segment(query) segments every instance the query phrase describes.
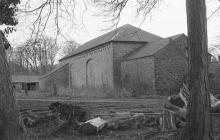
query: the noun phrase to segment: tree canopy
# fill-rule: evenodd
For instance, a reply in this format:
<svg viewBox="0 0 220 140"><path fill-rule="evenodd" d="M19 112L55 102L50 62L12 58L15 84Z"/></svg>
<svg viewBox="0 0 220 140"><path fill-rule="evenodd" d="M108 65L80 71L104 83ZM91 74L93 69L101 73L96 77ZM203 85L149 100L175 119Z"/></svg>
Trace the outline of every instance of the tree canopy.
<svg viewBox="0 0 220 140"><path fill-rule="evenodd" d="M18 10L16 6L20 3L20 0L1 0L0 5L0 25L7 25L6 29L5 27L5 32L8 33L12 32L15 29L12 27L9 26L14 26L18 24L17 18L16 17L16 13Z"/></svg>

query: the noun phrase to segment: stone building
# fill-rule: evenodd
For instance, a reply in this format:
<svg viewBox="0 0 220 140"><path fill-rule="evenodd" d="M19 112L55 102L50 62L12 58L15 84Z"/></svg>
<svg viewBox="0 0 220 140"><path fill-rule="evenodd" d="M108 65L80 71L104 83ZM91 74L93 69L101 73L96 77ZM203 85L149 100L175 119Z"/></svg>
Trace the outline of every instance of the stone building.
<svg viewBox="0 0 220 140"><path fill-rule="evenodd" d="M216 94L220 95L220 59L217 60L219 61L214 61L210 63L209 68L209 72L210 88L212 93L216 95L218 95Z"/></svg>
<svg viewBox="0 0 220 140"><path fill-rule="evenodd" d="M50 72L44 75L39 78L40 82L40 90L43 91L51 92L54 95L58 95L58 92L61 95L67 94L67 90L69 90L70 86L69 82L70 77L69 68L69 64L65 64L56 68Z"/></svg>
<svg viewBox="0 0 220 140"><path fill-rule="evenodd" d="M183 33L179 35L174 36L167 38L161 39L158 41L151 42L142 47L136 51L134 51L127 55L123 60L121 64L122 74L121 79L122 77L122 86L124 87L136 95L141 94L145 94L150 93L148 94L156 93L160 95L166 95L173 94L178 92L180 87L182 86L183 78L187 72L186 44L186 37Z"/></svg>
<svg viewBox="0 0 220 140"><path fill-rule="evenodd" d="M171 93L171 91L176 90L180 84L184 74L185 74L187 69L185 56L186 36L182 34L167 38L163 38L127 24L92 40L87 42L70 54L59 60L60 67L40 78L40 86L42 90L48 90L52 91L56 90L57 94L72 94L80 96L110 96L120 96L121 91L125 91L132 92L133 95L146 94L155 94L166 95ZM86 90L86 92L81 92Z"/></svg>

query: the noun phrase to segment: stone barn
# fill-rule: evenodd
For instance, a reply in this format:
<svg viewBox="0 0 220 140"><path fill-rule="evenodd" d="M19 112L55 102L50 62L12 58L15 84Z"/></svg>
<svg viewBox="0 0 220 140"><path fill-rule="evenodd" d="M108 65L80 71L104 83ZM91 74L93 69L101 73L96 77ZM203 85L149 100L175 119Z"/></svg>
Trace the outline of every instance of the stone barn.
<svg viewBox="0 0 220 140"><path fill-rule="evenodd" d="M168 94L174 88L175 84L179 85L179 81L182 79L186 69L184 56L185 56L186 37L182 34L168 38L163 38L127 24L122 26L99 37L87 42L70 54L59 60L60 66L58 69L64 69L64 65L69 69L59 73L58 70L53 71L40 78L42 90L51 89L63 89L65 93L77 96L96 96L100 97L113 96L121 96L122 91L134 92L136 94ZM141 88L135 86L131 86L134 82L141 83ZM138 79L140 73L143 74L142 79ZM173 69L177 69L174 72ZM167 72L161 72L163 71L169 71ZM135 81L131 80L135 79ZM58 85L62 84L62 86ZM57 80L50 80L55 79Z"/></svg>

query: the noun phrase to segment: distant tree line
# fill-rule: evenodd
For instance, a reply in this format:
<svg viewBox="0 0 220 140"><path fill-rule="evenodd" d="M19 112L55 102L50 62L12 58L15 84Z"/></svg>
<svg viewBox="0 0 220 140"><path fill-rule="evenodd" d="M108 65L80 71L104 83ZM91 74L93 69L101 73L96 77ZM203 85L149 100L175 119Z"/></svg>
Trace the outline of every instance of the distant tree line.
<svg viewBox="0 0 220 140"><path fill-rule="evenodd" d="M79 44L74 41L67 41L63 44L65 45L60 46L57 44L55 39L46 36L42 36L44 37L34 39L30 39L28 40L22 45L17 46L8 51L8 58L11 74L17 74L22 75L31 74L42 75L50 71L56 67L56 66L55 62L59 53L61 54L60 56L62 57L74 51L78 45Z"/></svg>
<svg viewBox="0 0 220 140"><path fill-rule="evenodd" d="M43 74L49 71L54 68L55 57L59 49L55 42L52 38L46 37L41 37L43 38L31 39L27 40L24 44L11 49L8 54L8 57L9 63L12 73L23 74Z"/></svg>

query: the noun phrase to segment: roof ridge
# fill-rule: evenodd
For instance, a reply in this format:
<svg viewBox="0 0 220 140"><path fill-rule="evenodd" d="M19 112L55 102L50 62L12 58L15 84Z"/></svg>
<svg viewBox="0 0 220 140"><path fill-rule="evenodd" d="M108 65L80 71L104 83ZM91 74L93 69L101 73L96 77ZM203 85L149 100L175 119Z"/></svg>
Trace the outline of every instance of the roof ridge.
<svg viewBox="0 0 220 140"><path fill-rule="evenodd" d="M121 28L122 27L118 28L117 28L111 31L114 32L115 31L116 32L114 36L109 40L112 41L116 39L120 32L119 32Z"/></svg>
<svg viewBox="0 0 220 140"><path fill-rule="evenodd" d="M115 34L111 39L111 41L116 39L118 35L122 32L123 32L124 29L129 26L135 28L136 28L136 27L129 24L125 24L125 25L119 27L113 30L112 31L113 33L115 30L116 33ZM110 31L110 32L111 32L111 31Z"/></svg>
<svg viewBox="0 0 220 140"><path fill-rule="evenodd" d="M39 76L39 80L40 79L47 77L53 73L67 65L69 65L67 62L66 64L60 65L49 72L41 76Z"/></svg>
<svg viewBox="0 0 220 140"><path fill-rule="evenodd" d="M113 41L127 41L144 42L149 42L160 39L161 37L158 36L143 30L138 28L134 26L129 24L126 24L113 30L95 38L81 45L72 53L66 56L65 56L58 61L61 61L71 57L87 50L89 50L95 47L108 42ZM131 34L135 31L136 34L137 32L137 35L133 35Z"/></svg>
<svg viewBox="0 0 220 140"><path fill-rule="evenodd" d="M181 37L186 35L182 33L180 34L179 34L172 36L160 39L160 40L150 42L145 45L138 50L126 57L126 60L129 60L141 57L150 56L154 55L157 52L171 43L170 41L173 41L179 39ZM146 53L143 53L144 52Z"/></svg>
<svg viewBox="0 0 220 140"><path fill-rule="evenodd" d="M149 43L145 43L147 44L144 44L138 47L130 52L126 54L121 58L123 58L122 62L124 60L128 57L137 52L147 45Z"/></svg>

